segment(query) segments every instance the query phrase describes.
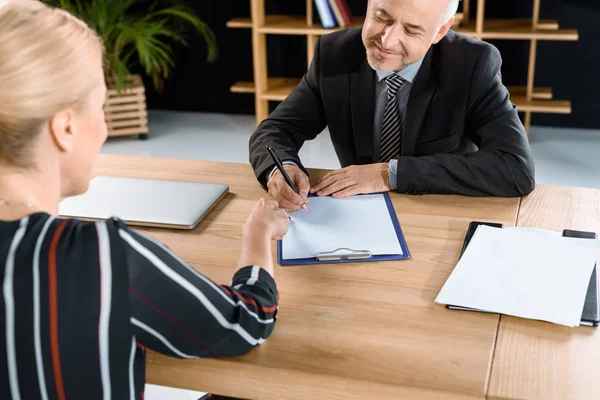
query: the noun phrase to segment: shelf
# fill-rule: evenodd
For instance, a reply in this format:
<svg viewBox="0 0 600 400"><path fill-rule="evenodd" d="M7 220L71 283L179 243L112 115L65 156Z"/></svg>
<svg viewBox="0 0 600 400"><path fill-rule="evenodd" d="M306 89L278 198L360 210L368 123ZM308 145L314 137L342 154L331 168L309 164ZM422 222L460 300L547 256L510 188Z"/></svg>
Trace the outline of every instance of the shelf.
<svg viewBox="0 0 600 400"><path fill-rule="evenodd" d="M550 113L553 114L571 114L571 104L569 101L553 100L535 100L527 101L524 96L511 96L511 100L518 108L518 112Z"/></svg>
<svg viewBox="0 0 600 400"><path fill-rule="evenodd" d="M340 28L328 29L323 28L321 24L317 22L313 25L308 25L305 16L270 15L266 17L264 26L258 28L258 33L270 34L293 35L324 35L341 29ZM360 17L354 17L353 20L352 27L358 27L362 26L364 22L364 18Z"/></svg>
<svg viewBox="0 0 600 400"><path fill-rule="evenodd" d="M241 82L236 82L229 90L233 93L255 93L256 91L254 82L240 81ZM275 78L270 78L273 79Z"/></svg>
<svg viewBox="0 0 600 400"><path fill-rule="evenodd" d="M559 30L559 25L558 20L540 20L538 23L538 29L551 30ZM526 20L527 24L531 27L531 22L530 20Z"/></svg>
<svg viewBox="0 0 600 400"><path fill-rule="evenodd" d="M293 78L269 78L268 83L268 87L266 91L260 97L265 100L282 101L286 98L293 89L297 86L301 79Z"/></svg>
<svg viewBox="0 0 600 400"><path fill-rule="evenodd" d="M262 99L267 100L283 101L289 94L293 88L297 86L300 81L298 78L286 78L272 77L268 79L268 87L266 92L261 97ZM236 93L256 93L254 82L248 81L241 81L234 84L230 89L231 92Z"/></svg>
<svg viewBox="0 0 600 400"><path fill-rule="evenodd" d="M523 19L493 19L485 21L482 39L501 39L524 40L536 39L541 40L578 41L578 30L559 29L558 20L540 20L537 30L531 27L531 20ZM341 28L325 29L318 23L308 25L304 16L279 15L266 15L265 20L265 25L258 28L258 32L265 34L298 35L315 35L319 36L339 30ZM477 36L474 21L461 26L462 15L457 15L457 24L452 28L457 32L472 36ZM227 22L227 26L231 28L252 28L252 20L248 18L237 18ZM352 26L359 27L363 25L364 17L355 17Z"/></svg>
<svg viewBox="0 0 600 400"><path fill-rule="evenodd" d="M532 25L532 21L529 19L489 19L484 21L483 32L490 32L499 30L502 31L510 29L531 29ZM538 29L545 31L554 31L559 30L559 25L558 20L550 19L543 19L538 21ZM466 31L470 31L475 32L475 21L470 21L470 22L452 29L459 32Z"/></svg>
<svg viewBox="0 0 600 400"><path fill-rule="evenodd" d="M553 97L552 88L544 87L537 87L533 89L532 98L539 100L551 100ZM523 97L524 99L526 96L527 87L516 86L506 86L511 96Z"/></svg>
<svg viewBox="0 0 600 400"><path fill-rule="evenodd" d="M226 25L229 28L252 28L252 19L250 18L235 18L227 22Z"/></svg>
<svg viewBox="0 0 600 400"><path fill-rule="evenodd" d="M552 97L552 89L544 87L533 88L533 100L529 101L526 100L526 87L510 86L508 89L511 95L511 100L518 108L520 112L556 113L563 114L569 114L571 111L571 106L569 101L551 101ZM260 96L262 100L282 101L288 96L291 91L300 81L300 79L294 78L269 78L267 91ZM245 81L235 83L231 88L231 92L240 93L255 93L255 87L253 82Z"/></svg>
<svg viewBox="0 0 600 400"><path fill-rule="evenodd" d="M336 31L342 28L327 29L323 28L318 21L312 25L308 25L304 16L278 15L265 15L265 25L258 29L259 33L272 34L295 35L322 35ZM236 18L227 22L227 27L232 28L252 28L252 22L251 18ZM364 17L354 17L351 27L361 27L364 22ZM462 20L463 14L456 14L455 25L459 24Z"/></svg>
<svg viewBox="0 0 600 400"><path fill-rule="evenodd" d="M532 40L533 39L541 40L564 41L577 41L579 37L577 30L567 29L558 29L553 20L541 20L539 28L533 30L530 20L486 20L484 26L483 32L481 34L482 39ZM471 36L477 36L476 30L474 21L456 28L456 32Z"/></svg>
<svg viewBox="0 0 600 400"><path fill-rule="evenodd" d="M287 97L293 88L297 86L300 81L298 78L288 78L270 77L268 80L268 87L266 92L261 97L266 100L275 100L282 101ZM235 83L230 89L231 92L236 93L256 93L254 82L246 81L241 81Z"/></svg>

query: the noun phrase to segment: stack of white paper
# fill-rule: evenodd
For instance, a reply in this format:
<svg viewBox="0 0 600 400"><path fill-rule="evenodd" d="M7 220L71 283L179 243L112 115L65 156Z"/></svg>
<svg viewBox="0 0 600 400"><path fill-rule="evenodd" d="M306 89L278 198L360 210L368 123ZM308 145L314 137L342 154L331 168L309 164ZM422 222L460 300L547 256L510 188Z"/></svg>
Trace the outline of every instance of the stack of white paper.
<svg viewBox="0 0 600 400"><path fill-rule="evenodd" d="M308 212L301 210L290 214L291 220L290 229L282 241L282 255L285 260L312 258L316 257L318 253L334 251L339 248L348 248L356 251L363 250L370 251L372 255L402 255L403 251L398 239L384 196L380 194L372 194L340 199L329 197L311 197L308 207Z"/></svg>
<svg viewBox="0 0 600 400"><path fill-rule="evenodd" d="M573 238L566 238L548 231L525 229L500 229L480 225L460 260L435 300L438 303L476 309L531 319L541 320L572 327L579 326L583 310L587 289L593 269L598 257L598 242L594 240L584 240Z"/></svg>

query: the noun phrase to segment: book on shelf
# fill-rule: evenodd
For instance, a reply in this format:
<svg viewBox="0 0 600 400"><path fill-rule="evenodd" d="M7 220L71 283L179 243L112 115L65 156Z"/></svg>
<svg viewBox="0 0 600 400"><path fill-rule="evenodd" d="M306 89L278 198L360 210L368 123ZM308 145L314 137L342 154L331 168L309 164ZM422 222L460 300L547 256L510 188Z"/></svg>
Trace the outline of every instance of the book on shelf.
<svg viewBox="0 0 600 400"><path fill-rule="evenodd" d="M337 0L329 0L330 6L332 10L338 25L341 28L345 28L348 26L347 25L343 17L336 1Z"/></svg>
<svg viewBox="0 0 600 400"><path fill-rule="evenodd" d="M330 29L338 27L343 28L351 26L353 19L347 0L314 0L314 1L321 24L326 29Z"/></svg>
<svg viewBox="0 0 600 400"><path fill-rule="evenodd" d="M347 0L330 0L335 11L336 5L339 12L339 16L336 12L336 17L340 26L342 26L342 22L344 25L344 27L348 27L352 25L353 19Z"/></svg>
<svg viewBox="0 0 600 400"><path fill-rule="evenodd" d="M336 27L336 20L331 7L328 0L314 0L317 10L321 24L325 29L331 29Z"/></svg>

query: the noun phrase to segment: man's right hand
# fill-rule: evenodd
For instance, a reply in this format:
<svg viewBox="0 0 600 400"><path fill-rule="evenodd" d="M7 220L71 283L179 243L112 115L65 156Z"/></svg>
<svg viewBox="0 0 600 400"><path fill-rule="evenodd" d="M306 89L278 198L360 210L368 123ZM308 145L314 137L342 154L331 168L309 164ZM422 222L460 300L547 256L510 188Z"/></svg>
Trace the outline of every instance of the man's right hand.
<svg viewBox="0 0 600 400"><path fill-rule="evenodd" d="M302 208L302 204L308 204L308 194L310 189L310 185L308 177L302 170L294 165L285 164L284 168L286 172L298 189L300 195L296 194L292 188L287 183L281 172L277 168L267 184L269 194L276 200L279 206L287 211L296 211Z"/></svg>

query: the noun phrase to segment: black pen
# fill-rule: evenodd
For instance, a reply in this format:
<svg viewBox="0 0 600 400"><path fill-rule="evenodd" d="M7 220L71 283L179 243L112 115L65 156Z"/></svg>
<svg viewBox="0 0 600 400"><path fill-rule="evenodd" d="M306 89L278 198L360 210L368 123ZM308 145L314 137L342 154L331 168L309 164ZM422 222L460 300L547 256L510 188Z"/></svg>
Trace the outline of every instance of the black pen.
<svg viewBox="0 0 600 400"><path fill-rule="evenodd" d="M284 178L288 184L294 191L296 194L300 195L299 191L298 190L286 172L281 161L274 151L271 147L267 145L266 148L270 155L276 165L277 169L281 172ZM304 205L303 203L302 208L306 211L308 211L305 203Z"/></svg>

